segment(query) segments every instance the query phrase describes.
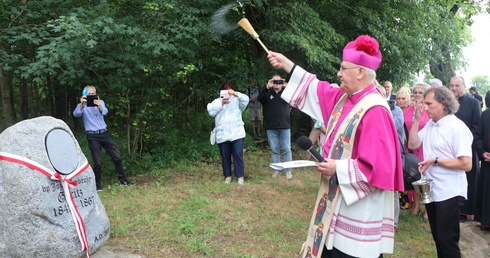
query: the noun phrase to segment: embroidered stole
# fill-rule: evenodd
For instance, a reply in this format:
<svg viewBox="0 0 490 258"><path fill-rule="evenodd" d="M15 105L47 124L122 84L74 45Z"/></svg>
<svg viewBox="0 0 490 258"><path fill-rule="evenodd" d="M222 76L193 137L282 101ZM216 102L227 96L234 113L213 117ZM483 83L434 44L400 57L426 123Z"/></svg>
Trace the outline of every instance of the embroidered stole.
<svg viewBox="0 0 490 258"><path fill-rule="evenodd" d="M308 258L321 256L333 216L334 209L337 201L341 201L342 197L340 192L336 175L332 176L321 176L321 179L318 193L310 223L307 239L302 248L303 253L301 257ZM332 159L350 159L352 154L352 150L358 125L366 111L375 106L380 105L384 106L389 110L387 103L379 94L370 94L374 92L370 92L360 100L353 108L341 123L335 137L328 157ZM343 107L348 97L345 93L337 103L329 119L326 135L328 139L336 126Z"/></svg>

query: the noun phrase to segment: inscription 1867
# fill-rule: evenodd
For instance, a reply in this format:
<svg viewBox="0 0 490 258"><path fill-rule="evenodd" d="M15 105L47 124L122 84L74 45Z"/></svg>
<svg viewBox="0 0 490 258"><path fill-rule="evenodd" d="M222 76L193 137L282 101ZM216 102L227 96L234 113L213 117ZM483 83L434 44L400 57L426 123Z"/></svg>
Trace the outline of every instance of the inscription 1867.
<svg viewBox="0 0 490 258"><path fill-rule="evenodd" d="M74 197L75 201L75 205L76 204L78 208L83 208L88 207L94 204L94 196L89 196L91 197L83 198L78 198L78 200ZM67 214L71 213L71 212L67 203L64 204L57 207L53 208L53 210L55 217L58 216L62 216L63 214Z"/></svg>
<svg viewBox="0 0 490 258"><path fill-rule="evenodd" d="M59 204L51 208L54 216L56 217L71 214L71 210L67 201L67 197L60 182L56 181L49 184L50 185L41 186L42 192L47 193L51 193L58 192L57 200ZM73 198L74 202L78 209L86 208L91 206L95 204L95 196L93 195L89 196L82 190L87 188L70 188L71 197ZM92 183L91 177L86 178L81 178L77 179L78 185L83 184L88 184Z"/></svg>

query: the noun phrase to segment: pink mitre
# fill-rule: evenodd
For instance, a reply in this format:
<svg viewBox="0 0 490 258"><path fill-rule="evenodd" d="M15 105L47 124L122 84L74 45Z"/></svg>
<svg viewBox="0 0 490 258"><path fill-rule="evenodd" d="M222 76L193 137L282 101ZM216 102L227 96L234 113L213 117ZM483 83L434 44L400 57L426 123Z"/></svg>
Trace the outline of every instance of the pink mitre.
<svg viewBox="0 0 490 258"><path fill-rule="evenodd" d="M361 35L355 40L348 43L343 50L343 61L347 61L355 64L377 70L382 60L382 56L379 50L379 46L378 42L374 38L367 35Z"/></svg>

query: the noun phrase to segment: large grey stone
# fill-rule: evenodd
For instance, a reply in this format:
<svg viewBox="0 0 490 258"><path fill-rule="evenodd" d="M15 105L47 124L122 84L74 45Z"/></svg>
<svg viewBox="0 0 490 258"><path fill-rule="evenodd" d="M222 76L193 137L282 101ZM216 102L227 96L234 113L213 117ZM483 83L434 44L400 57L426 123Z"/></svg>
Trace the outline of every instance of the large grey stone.
<svg viewBox="0 0 490 258"><path fill-rule="evenodd" d="M0 257L85 257L74 220L67 201L68 196L64 192L61 181L51 179L46 175L23 164L0 159ZM73 175L73 171L81 167L87 160L68 126L61 120L50 117L40 117L33 119L22 121L8 128L0 134L0 153L5 157L13 154L35 162L45 167L51 171L58 169L62 177ZM97 194L93 170L89 167L80 174L72 178L78 185L70 188L71 194L85 225L89 253L93 253L108 241L110 233L110 223L104 208Z"/></svg>

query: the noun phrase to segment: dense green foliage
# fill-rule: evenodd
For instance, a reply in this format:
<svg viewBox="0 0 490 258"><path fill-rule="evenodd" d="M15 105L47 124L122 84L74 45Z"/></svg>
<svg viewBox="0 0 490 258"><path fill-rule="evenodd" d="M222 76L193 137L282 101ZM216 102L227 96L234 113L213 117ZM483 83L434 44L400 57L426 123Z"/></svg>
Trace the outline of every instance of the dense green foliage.
<svg viewBox="0 0 490 258"><path fill-rule="evenodd" d="M470 85L476 88L478 93L483 96L484 99L486 94L489 90L490 92L490 78L487 76L476 76L472 78L471 77L471 81Z"/></svg>
<svg viewBox="0 0 490 258"><path fill-rule="evenodd" d="M110 113L107 119L117 138L121 140L121 149L132 162L157 165L179 163L181 157L213 156L207 138L214 121L206 114L206 104L212 100L223 82L231 80L239 91L245 91L251 77L261 86L275 72L267 62L265 51L247 33L235 25L239 19L247 17L269 49L284 53L299 65L316 74L320 78L335 82L343 45L361 34L369 34L379 39L384 62L378 71L378 79L394 81L395 88L405 83L411 83L415 75L421 72L431 73L445 81L459 68L465 65L460 50L471 41L468 28L472 16L481 11L482 7L471 1L396 1L345 1L335 0L285 1L257 0L244 2L242 7L233 1L210 1L164 0L147 1L125 0L22 0L3 0L0 11L0 59L1 129L21 120L43 115L50 115L64 120L76 130L82 130L80 121L70 119L72 110L79 101L81 89L87 84L96 85L99 94L107 103ZM212 14L228 4L232 5L221 21L235 29L229 31L210 26ZM309 121L300 115L294 115L294 134L309 126Z"/></svg>

